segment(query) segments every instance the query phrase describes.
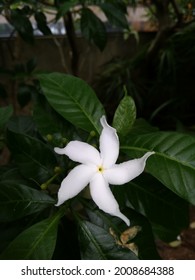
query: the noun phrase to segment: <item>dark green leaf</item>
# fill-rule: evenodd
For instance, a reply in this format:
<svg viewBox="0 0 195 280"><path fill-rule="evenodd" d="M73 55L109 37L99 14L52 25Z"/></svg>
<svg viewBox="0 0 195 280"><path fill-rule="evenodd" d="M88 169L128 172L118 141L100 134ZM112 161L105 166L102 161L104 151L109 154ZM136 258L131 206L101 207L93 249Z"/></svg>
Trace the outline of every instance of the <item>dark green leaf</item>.
<svg viewBox="0 0 195 280"><path fill-rule="evenodd" d="M82 255L84 259L92 259L90 258L99 259L137 259L137 257L130 249L124 248L124 246L117 244L116 238L110 232L111 228L120 241L120 234L134 226L141 226L141 231L137 233L136 237L130 241L135 243L138 247L139 258L144 259L160 259L156 249L150 224L145 217L139 214L133 210L129 208L124 209L123 212L130 220L131 223L131 227L127 228L124 222L117 218L106 214L97 208L85 203L87 209L87 213L91 222L91 223L82 221L81 226L80 244L81 248Z"/></svg>
<svg viewBox="0 0 195 280"><path fill-rule="evenodd" d="M163 186L162 184L149 174L143 174L128 184L123 189L124 194L128 200L128 205L135 210L141 214L148 218L151 223L155 233L160 238L166 241L170 241L175 240L180 233L182 229L188 227L189 219L189 210L188 203ZM119 186L116 191L120 192Z"/></svg>
<svg viewBox="0 0 195 280"><path fill-rule="evenodd" d="M108 21L113 25L122 28L128 29L129 27L127 20L123 11L113 3L102 3L100 6L103 11L108 19Z"/></svg>
<svg viewBox="0 0 195 280"><path fill-rule="evenodd" d="M29 181L24 178L20 173L18 168L14 166L10 165L3 165L5 166L1 166L0 171L0 182L3 182L5 184L16 183L24 185L26 185L28 181L29 184ZM34 183L33 184L34 186Z"/></svg>
<svg viewBox="0 0 195 280"><path fill-rule="evenodd" d="M25 178L31 179L41 184L48 180L53 174L53 170L56 165L56 160L54 154L47 145L40 141L35 138L25 135L13 132L14 131L8 131L7 135L8 139L8 143L13 155L16 162L21 172Z"/></svg>
<svg viewBox="0 0 195 280"><path fill-rule="evenodd" d="M24 185L12 182L7 183L6 181L1 181L0 184L0 222L9 222L34 213L41 211L50 205L54 204L55 201L49 196L41 191L36 190Z"/></svg>
<svg viewBox="0 0 195 280"><path fill-rule="evenodd" d="M36 99L33 106L33 120L34 120L39 131L43 137L47 136L48 134L52 135L53 134L58 134L62 136L63 135L67 135L70 129L67 129L67 123L62 117L62 116L57 113L49 104L44 96L39 95Z"/></svg>
<svg viewBox="0 0 195 280"><path fill-rule="evenodd" d="M35 132L35 126L33 122L33 120L31 116L13 116L9 121L7 126L9 130L13 131L17 133L24 134L33 135Z"/></svg>
<svg viewBox="0 0 195 280"><path fill-rule="evenodd" d="M93 130L100 132L101 129L100 124L100 120L101 116L105 114L104 110L102 105L96 96L94 92L87 83L80 79L72 76L66 75L59 73L53 73L51 74L44 74L37 76L40 80L41 86L44 93L48 101L53 108L61 115L67 120L77 127L79 127L89 132Z"/></svg>
<svg viewBox="0 0 195 280"><path fill-rule="evenodd" d="M103 50L106 44L107 40L107 36L105 27L103 23L90 9L86 8L84 8L83 10L82 8L81 21L81 30L84 37L90 41L91 41L101 50Z"/></svg>
<svg viewBox="0 0 195 280"><path fill-rule="evenodd" d="M0 259L5 260L9 259L28 260L51 260L55 246L57 233L58 225L59 220L61 215L58 214L53 216L38 223L28 228L16 237L4 251L1 255Z"/></svg>
<svg viewBox="0 0 195 280"><path fill-rule="evenodd" d="M117 131L120 134L124 136L128 134L131 129L136 118L136 108L135 103L132 97L128 96L125 96L121 101L119 105L116 110L113 121L113 126Z"/></svg>
<svg viewBox="0 0 195 280"><path fill-rule="evenodd" d="M3 128L6 124L12 115L13 113L13 109L11 105L8 106L0 108L0 130L3 129Z"/></svg>
<svg viewBox="0 0 195 280"><path fill-rule="evenodd" d="M47 20L45 14L42 12L36 12L34 16L37 23L37 26L40 31L45 35L50 35L52 34L50 29L47 24Z"/></svg>
<svg viewBox="0 0 195 280"><path fill-rule="evenodd" d="M150 123L148 123L145 119L139 118L137 119L136 119L130 132L129 137L133 136L131 135L133 134L137 135L139 134L143 135L141 134L146 134L154 132L157 132L159 129L156 127L150 125Z"/></svg>
<svg viewBox="0 0 195 280"><path fill-rule="evenodd" d="M121 147L122 151L132 157L139 157L148 151L155 151L155 154L150 157L147 161L146 168L148 172L149 172L171 190L181 197L185 199L190 203L195 204L195 190L194 186L195 176L195 156L194 152L195 142L195 138L191 136L184 134L172 132L158 132L154 133L147 134L130 137L126 140L126 145Z"/></svg>
<svg viewBox="0 0 195 280"><path fill-rule="evenodd" d="M87 221L81 221L80 219L79 226L80 229L79 234L80 245L81 251L81 255L82 259L86 259L88 260L92 259L95 260L118 259L137 259L136 255L130 251L128 251L122 248L119 249L113 238L110 233L101 227L97 226L94 224Z"/></svg>
<svg viewBox="0 0 195 280"><path fill-rule="evenodd" d="M138 247L138 253L139 259L149 260L156 259L160 259L159 255L156 248L152 231L151 226L147 219L143 216L130 208L126 208L123 212L124 214L130 218L131 226L141 226L141 230L133 240Z"/></svg>
<svg viewBox="0 0 195 280"><path fill-rule="evenodd" d="M16 10L12 10L11 19L11 23L15 28L18 32L22 38L24 40L29 43L33 43L34 40L33 31L32 25L30 21L27 16L23 15L19 12Z"/></svg>

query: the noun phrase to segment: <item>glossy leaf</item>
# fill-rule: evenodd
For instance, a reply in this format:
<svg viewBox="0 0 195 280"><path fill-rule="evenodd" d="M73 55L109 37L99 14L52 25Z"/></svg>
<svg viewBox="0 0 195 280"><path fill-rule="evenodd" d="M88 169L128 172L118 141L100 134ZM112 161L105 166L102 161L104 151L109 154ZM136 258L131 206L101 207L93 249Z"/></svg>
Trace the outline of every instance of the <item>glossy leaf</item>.
<svg viewBox="0 0 195 280"><path fill-rule="evenodd" d="M40 191L21 184L12 182L8 183L0 181L0 222L9 222L34 213L41 211L47 207L55 203L55 200L40 190Z"/></svg>
<svg viewBox="0 0 195 280"><path fill-rule="evenodd" d="M33 225L25 230L16 237L4 251L0 256L0 259L7 260L51 260L55 247L57 232L59 220L61 216L59 214L51 217Z"/></svg>
<svg viewBox="0 0 195 280"><path fill-rule="evenodd" d="M14 131L8 131L7 135L8 139L8 143L13 155L16 162L21 172L25 178L31 179L41 184L50 178L53 174L53 170L56 165L56 159L54 153L47 145L35 138L25 135L13 132Z"/></svg>
<svg viewBox="0 0 195 280"><path fill-rule="evenodd" d="M84 228L81 229L83 234L80 238L80 244L83 258L88 259L90 256L94 258L101 259L135 259L139 258L144 259L159 259L154 242L153 234L149 223L146 218L135 211L129 208L123 209L123 213L130 219L131 224L129 228L127 228L124 222L117 218L106 214L100 210L97 209L97 207L90 206L85 204L87 209L87 213L89 217L90 223L84 221ZM126 248L120 244L117 244L116 236L120 239L120 235L125 231L135 226L140 226L142 231L139 231L134 239L127 241L133 242L137 245L138 249L138 257L129 249ZM110 229L114 232L115 236L111 234Z"/></svg>
<svg viewBox="0 0 195 280"><path fill-rule="evenodd" d="M195 176L195 155L194 151L195 143L195 138L190 135L172 132L158 132L154 133L147 134L130 137L126 140L126 145L121 146L121 150L130 156L134 158L139 157L148 151L155 151L155 154L150 157L147 161L146 170L150 173L160 181L167 187L181 197L185 199L190 203L195 204L195 190L194 186Z"/></svg>
<svg viewBox="0 0 195 280"><path fill-rule="evenodd" d="M131 137L133 134L137 136L139 134L146 134L156 132L160 130L158 128L151 125L146 120L141 118L137 118L134 123L131 130L130 131L129 136L126 137Z"/></svg>
<svg viewBox="0 0 195 280"><path fill-rule="evenodd" d="M48 134L52 135L53 134L66 135L68 134L70 129L69 128L68 130L67 123L48 103L45 97L43 96L38 96L38 97L34 103L33 110L33 119L36 124L36 126L38 130L43 137L47 136Z"/></svg>
<svg viewBox="0 0 195 280"><path fill-rule="evenodd" d="M95 44L100 50L103 50L105 47L107 40L107 36L105 27L103 23L90 9L86 8L84 8L83 10L82 8L81 21L81 30L84 37Z"/></svg>
<svg viewBox="0 0 195 280"><path fill-rule="evenodd" d="M154 231L158 236L160 238L166 241L176 240L177 237L183 229L188 227L189 219L189 210L188 203L163 186L160 182L150 175L148 174L143 174L136 179L130 182L124 187L123 191L125 196L128 201L128 205L135 210L146 217L151 223ZM120 192L120 188L118 186L116 191Z"/></svg>
<svg viewBox="0 0 195 280"><path fill-rule="evenodd" d="M80 219L79 226L79 236L81 252L81 258L87 260L91 259L96 260L119 259L137 259L136 255L130 251L126 251L125 249L119 249L113 238L110 233L101 227L98 226L90 222L86 221L81 221Z"/></svg>
<svg viewBox="0 0 195 280"><path fill-rule="evenodd" d="M69 75L65 75L60 73L53 73L49 74L44 74L37 76L40 80L41 86L44 93L48 101L53 108L61 115L67 120L77 127L81 128L89 132L93 130L100 132L101 128L100 123L100 117L105 113L102 105L91 88L87 83L80 79Z"/></svg>
<svg viewBox="0 0 195 280"><path fill-rule="evenodd" d="M124 136L128 134L132 127L135 121L136 117L136 108L135 103L132 97L130 96L124 96L124 97L119 104L119 105L116 110L113 121L113 126L117 131L120 134Z"/></svg>

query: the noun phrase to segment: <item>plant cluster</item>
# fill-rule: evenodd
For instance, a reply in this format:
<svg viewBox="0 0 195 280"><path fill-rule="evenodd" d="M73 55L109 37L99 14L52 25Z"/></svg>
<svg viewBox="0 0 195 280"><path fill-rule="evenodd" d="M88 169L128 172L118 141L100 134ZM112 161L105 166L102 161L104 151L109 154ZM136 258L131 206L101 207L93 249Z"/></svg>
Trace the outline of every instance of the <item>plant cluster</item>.
<svg viewBox="0 0 195 280"><path fill-rule="evenodd" d="M8 106L0 107L0 139L1 159L6 154L8 158L7 163L0 167L0 259L156 259L160 258L155 245L155 238L168 242L175 240L189 222L189 206L195 204L195 157L194 153L195 138L193 133L171 129L165 122L166 131L152 125L153 119L169 105L173 105L178 97L175 87L181 74L183 65L194 58L194 48L189 48L186 42L193 44L194 21L192 12L190 19L182 16L194 6L190 1L180 1L180 6L184 8L184 12L179 12L175 1L141 1L158 20L159 29L155 38L132 59L110 64L103 74L101 81L97 87L101 94L97 93L91 86L76 76L62 73L36 73L34 59L30 60L24 65L16 64L13 69L1 69L3 74L10 75L17 84L18 92ZM94 203L87 188L56 206L60 186L77 164L61 152L64 147L70 147L71 141L82 141L98 149L102 130L100 119L107 115L107 123L117 131L120 142L120 151L117 164L141 157L148 153L154 152L147 160L144 172L138 177L121 185L110 185L114 197L120 207L121 217L126 217L125 221L130 220L130 226L118 217L101 211L97 205L101 205L101 192L98 198L98 203ZM34 37L31 16L37 23L37 27L43 34L51 36L51 32L45 14L45 7L56 10L55 21L63 17L69 39L72 45L73 55L72 73L76 73L74 35L72 22L75 6L79 6L77 11L81 17L80 24L83 35L103 50L106 43L106 30L104 24L90 9L89 4L98 5L105 13L110 23L129 30L125 15L128 2L135 5L139 1L57 1L2 1L1 12L18 33L21 38L31 43ZM28 115L21 115L17 110L16 102L24 106L31 101L31 110ZM7 101L5 89L1 86L2 99ZM165 92L170 94L171 98L163 99ZM159 107L153 107L161 95ZM103 173L102 165L98 171ZM103 127L107 126L103 120ZM107 149L111 149L108 142ZM144 113L139 113L145 108ZM74 183L70 190L74 189Z"/></svg>

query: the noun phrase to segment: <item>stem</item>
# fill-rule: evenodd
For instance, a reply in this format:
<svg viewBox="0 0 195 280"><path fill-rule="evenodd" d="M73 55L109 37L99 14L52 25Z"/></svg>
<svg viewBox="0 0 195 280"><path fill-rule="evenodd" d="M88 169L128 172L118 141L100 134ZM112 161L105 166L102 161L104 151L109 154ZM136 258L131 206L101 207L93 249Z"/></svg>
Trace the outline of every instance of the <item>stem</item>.
<svg viewBox="0 0 195 280"><path fill-rule="evenodd" d="M76 76L78 76L78 68L79 54L76 41L76 36L73 22L72 15L70 11L69 10L63 18L64 20L65 29L66 27L67 38L68 38L71 49L72 54L71 55L71 63L72 73Z"/></svg>

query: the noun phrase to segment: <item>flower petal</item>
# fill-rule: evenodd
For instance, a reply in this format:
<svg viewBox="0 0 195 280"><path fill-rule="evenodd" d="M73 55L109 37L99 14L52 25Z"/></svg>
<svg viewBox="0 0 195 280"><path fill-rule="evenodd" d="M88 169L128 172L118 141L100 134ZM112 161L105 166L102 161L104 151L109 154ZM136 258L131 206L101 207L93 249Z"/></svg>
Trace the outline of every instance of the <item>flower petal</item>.
<svg viewBox="0 0 195 280"><path fill-rule="evenodd" d="M103 175L108 182L113 185L119 185L124 184L128 182L141 174L144 170L147 158L153 154L155 153L153 152L147 152L143 157L136 159L130 160L126 162L119 164L114 165L113 167L104 171Z"/></svg>
<svg viewBox="0 0 195 280"><path fill-rule="evenodd" d="M54 148L54 151L59 154L64 154L68 156L71 160L84 164L91 164L100 165L101 163L100 153L99 153L97 149L90 145L84 142L78 141L72 141L68 143L66 147L62 149L58 148Z"/></svg>
<svg viewBox="0 0 195 280"><path fill-rule="evenodd" d="M62 181L61 186L58 193L58 203L55 205L58 206L62 204L62 203L71 198L75 196L89 183L91 179L94 175L96 171L96 169L85 165L79 165L77 166L71 170L65 179Z"/></svg>
<svg viewBox="0 0 195 280"><path fill-rule="evenodd" d="M106 168L111 167L116 161L118 157L119 153L119 140L116 131L117 130L110 126L109 126L106 120L106 116L102 116L100 120L101 123L103 128L100 137L100 151L101 157L103 160L103 166Z"/></svg>
<svg viewBox="0 0 195 280"><path fill-rule="evenodd" d="M119 206L110 189L107 182L104 178L101 173L100 173L95 174L95 175L90 182L90 191L92 198L99 208L105 212L111 215L116 216L123 220L129 227L130 223L130 222L128 218L120 212L119 207Z"/></svg>

